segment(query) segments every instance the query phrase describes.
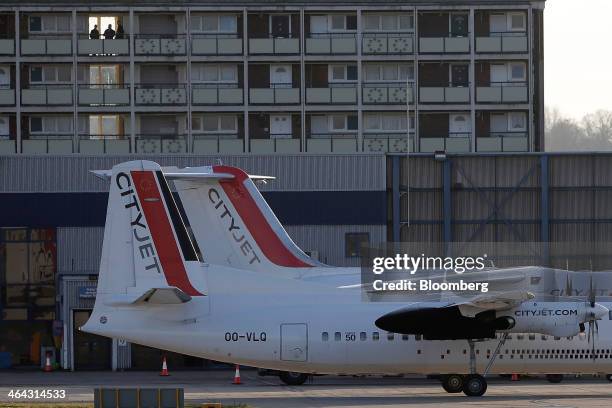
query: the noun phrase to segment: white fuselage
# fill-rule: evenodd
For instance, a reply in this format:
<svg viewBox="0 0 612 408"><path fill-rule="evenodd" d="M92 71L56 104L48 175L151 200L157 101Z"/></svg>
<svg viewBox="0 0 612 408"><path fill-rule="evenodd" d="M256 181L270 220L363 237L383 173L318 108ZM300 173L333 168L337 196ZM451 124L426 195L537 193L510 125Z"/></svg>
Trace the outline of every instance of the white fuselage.
<svg viewBox="0 0 612 408"><path fill-rule="evenodd" d="M469 365L469 348L466 340L432 341L419 340L413 335L390 334L377 328L374 323L382 315L409 305L395 302L368 302L363 300L359 287L339 288L334 279L314 268L301 277L247 271L219 266L202 266L200 275L189 277L205 287L206 296L199 296L184 304L113 307L98 305L84 330L107 336L125 339L132 342L209 359L271 369L326 374L467 373ZM591 347L585 336L560 337L513 333L503 346L490 372L497 373L612 373L612 322L605 317L599 324L599 334L596 339L596 359L591 358ZM492 339L476 343L477 372L483 372L499 341ZM347 281L360 277L343 269L339 281Z"/></svg>

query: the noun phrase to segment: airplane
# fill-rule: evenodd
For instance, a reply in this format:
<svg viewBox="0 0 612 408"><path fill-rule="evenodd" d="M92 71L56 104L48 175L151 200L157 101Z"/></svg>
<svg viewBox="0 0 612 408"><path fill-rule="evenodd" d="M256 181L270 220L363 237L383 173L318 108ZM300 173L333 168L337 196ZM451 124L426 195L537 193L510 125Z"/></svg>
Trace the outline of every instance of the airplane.
<svg viewBox="0 0 612 408"><path fill-rule="evenodd" d="M360 268L334 268L311 260L290 240L252 182L261 178L230 166L184 169L163 169L153 161L137 160L115 165L111 170L95 171L96 176L111 179L96 299L91 317L81 329L86 332L207 359L299 374L284 380L299 383L309 374L439 374L445 391L475 397L486 394L488 373L546 374L555 382L565 373L612 373L612 324L608 307L596 300L592 289L587 299L558 302L536 301L531 292L510 292L458 302L363 302L361 285L337 284L355 281ZM203 234L218 242L217 249L205 248L203 260L197 248ZM199 219L205 216L197 202L209 200L208 219L198 227ZM191 239L178 204L182 205L197 242ZM173 180L181 202L173 195L167 180Z"/></svg>

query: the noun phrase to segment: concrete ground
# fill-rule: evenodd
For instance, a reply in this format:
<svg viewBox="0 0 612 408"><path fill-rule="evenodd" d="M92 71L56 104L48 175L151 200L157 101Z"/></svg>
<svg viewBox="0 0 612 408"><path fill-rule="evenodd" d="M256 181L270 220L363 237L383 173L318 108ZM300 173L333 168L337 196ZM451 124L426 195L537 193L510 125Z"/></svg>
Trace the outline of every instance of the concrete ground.
<svg viewBox="0 0 612 408"><path fill-rule="evenodd" d="M516 383L504 378L490 378L487 394L480 398L468 398L462 394L448 394L442 390L438 381L420 377L394 378L361 378L330 376L318 377L302 386L285 386L275 377L259 377L255 371L242 370L243 385L231 385L233 372L226 371L204 372L193 371L172 372L170 377L161 377L155 372L56 372L50 373L10 371L0 371L0 402L52 402L48 400L16 400L8 397L9 390L40 389L66 390L65 402L93 402L93 388L101 386L108 387L184 387L186 403L218 402L235 405L245 404L251 407L390 407L422 406L435 408L439 406L468 407L553 407L557 408L574 407L593 407L610 408L612 404L612 383L603 378L567 378L560 384L551 384L541 378L524 379Z"/></svg>

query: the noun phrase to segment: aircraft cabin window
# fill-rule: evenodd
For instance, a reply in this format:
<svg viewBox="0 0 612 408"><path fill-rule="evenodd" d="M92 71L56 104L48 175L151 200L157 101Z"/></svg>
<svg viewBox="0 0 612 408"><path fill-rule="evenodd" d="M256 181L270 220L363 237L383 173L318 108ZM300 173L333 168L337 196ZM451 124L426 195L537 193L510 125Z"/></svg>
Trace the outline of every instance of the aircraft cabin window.
<svg viewBox="0 0 612 408"><path fill-rule="evenodd" d="M524 339L524 335L522 334L518 334L517 337L518 340L522 340Z"/></svg>
<svg viewBox="0 0 612 408"><path fill-rule="evenodd" d="M387 335L387 339L390 341L394 340L394 333L389 332Z"/></svg>
<svg viewBox="0 0 612 408"><path fill-rule="evenodd" d="M542 340L546 341L547 340L547 336L546 335L542 335L541 338Z"/></svg>
<svg viewBox="0 0 612 408"><path fill-rule="evenodd" d="M379 339L379 333L377 332L373 332L372 334L372 338L374 341L378 341Z"/></svg>
<svg viewBox="0 0 612 408"><path fill-rule="evenodd" d="M361 341L365 341L367 339L367 335L366 332L361 332L360 335L360 339Z"/></svg>
<svg viewBox="0 0 612 408"><path fill-rule="evenodd" d="M554 338L555 341L561 340L561 338L556 336Z"/></svg>
<svg viewBox="0 0 612 408"><path fill-rule="evenodd" d="M323 332L322 335L322 341L328 341L329 337L329 336L328 332Z"/></svg>
<svg viewBox="0 0 612 408"><path fill-rule="evenodd" d="M409 340L409 335L405 334L402 335L402 340L407 341Z"/></svg>
<svg viewBox="0 0 612 408"><path fill-rule="evenodd" d="M334 340L336 341L340 341L341 339L341 333L339 332L335 332L334 335Z"/></svg>
<svg viewBox="0 0 612 408"><path fill-rule="evenodd" d="M535 334L529 334L529 340L535 340L536 337Z"/></svg>

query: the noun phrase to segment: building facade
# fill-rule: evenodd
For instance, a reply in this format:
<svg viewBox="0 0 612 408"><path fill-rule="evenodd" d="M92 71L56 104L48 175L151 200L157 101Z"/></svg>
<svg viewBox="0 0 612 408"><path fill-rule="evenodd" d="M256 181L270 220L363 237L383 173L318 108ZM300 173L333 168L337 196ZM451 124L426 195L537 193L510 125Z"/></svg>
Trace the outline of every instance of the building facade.
<svg viewBox="0 0 612 408"><path fill-rule="evenodd" d="M171 2L98 2L68 6L63 2L45 1L1 5L0 12L0 152L20 154L181 154L415 152L490 152L543 150L543 1L505 0L346 2L342 3L275 1L209 3L185 1L178 6Z"/></svg>

